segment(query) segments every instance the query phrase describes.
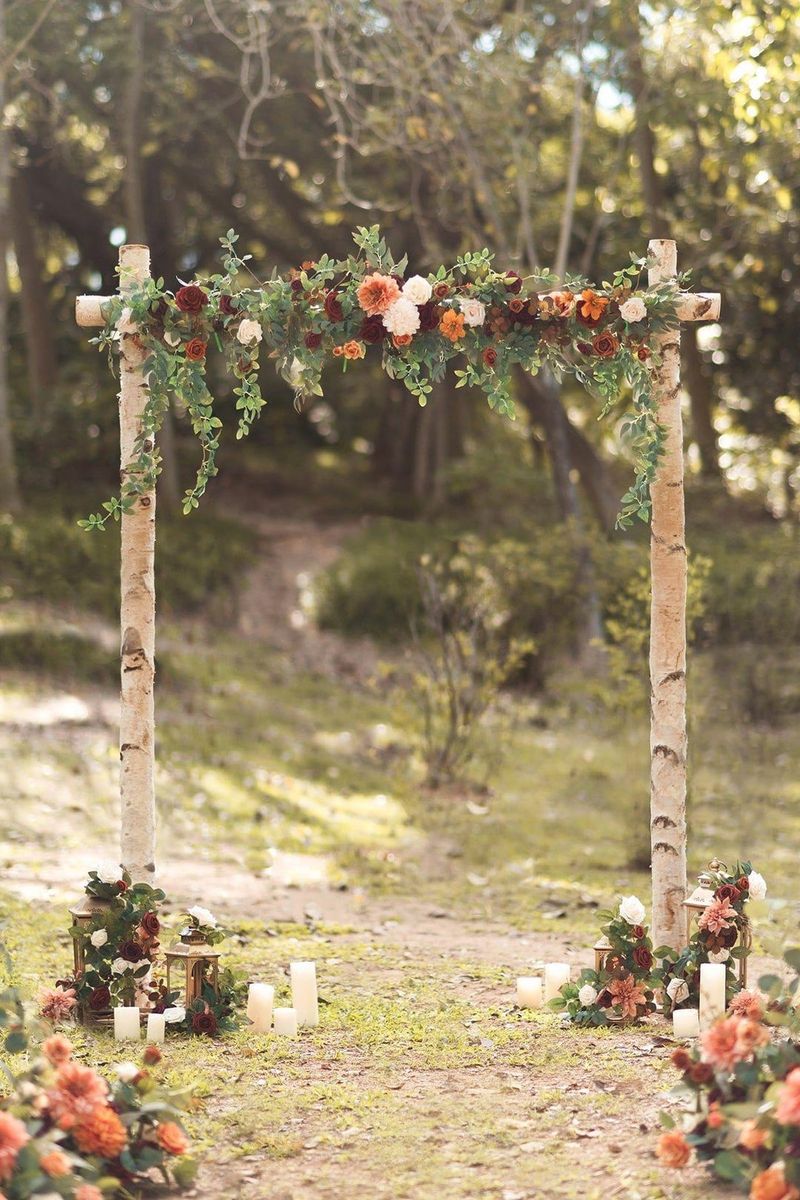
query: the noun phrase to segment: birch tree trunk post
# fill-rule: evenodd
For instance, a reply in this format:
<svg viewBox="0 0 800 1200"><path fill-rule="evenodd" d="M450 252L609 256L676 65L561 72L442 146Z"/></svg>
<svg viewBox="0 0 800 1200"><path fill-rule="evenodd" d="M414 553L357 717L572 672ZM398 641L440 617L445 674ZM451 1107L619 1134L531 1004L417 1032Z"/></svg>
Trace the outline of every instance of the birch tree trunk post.
<svg viewBox="0 0 800 1200"><path fill-rule="evenodd" d="M154 488L139 495L130 511L121 516L120 611L121 653L120 760L121 840L121 861L135 882L153 882L155 875L155 802L154 779L155 737L154 700L155 600L154 571L156 495ZM119 408L121 477L123 481L135 456L134 447L147 397L147 389L142 367L145 355L135 334L121 335ZM139 245L123 245L119 251L120 291L122 296L149 276L149 248ZM78 297L75 314L79 325L103 325L103 296Z"/></svg>
<svg viewBox="0 0 800 1200"><path fill-rule="evenodd" d="M680 950L685 943L686 851L687 740L686 719L686 622L687 554L685 531L683 439L680 387L680 328L663 333L657 338L661 361L654 380L653 394L665 436L664 450L651 489L651 616L650 643L651 719L651 849L653 928L654 943ZM675 279L677 272L677 254L675 241L658 239L648 242L650 286ZM711 320L719 317L719 295L680 294L677 309L679 320Z"/></svg>

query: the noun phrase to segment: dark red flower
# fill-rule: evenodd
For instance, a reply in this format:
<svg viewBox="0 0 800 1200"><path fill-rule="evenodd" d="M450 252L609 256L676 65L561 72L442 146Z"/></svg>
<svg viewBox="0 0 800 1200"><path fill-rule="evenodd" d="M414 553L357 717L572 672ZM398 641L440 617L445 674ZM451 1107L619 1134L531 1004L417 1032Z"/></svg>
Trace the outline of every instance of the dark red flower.
<svg viewBox="0 0 800 1200"><path fill-rule="evenodd" d="M180 310L188 313L197 314L208 304L208 295L197 285L191 284L180 287L175 296L175 303Z"/></svg>
<svg viewBox="0 0 800 1200"><path fill-rule="evenodd" d="M290 285L292 292L296 294L300 293L304 290L304 286L302 280L298 277L291 279Z"/></svg>
<svg viewBox="0 0 800 1200"><path fill-rule="evenodd" d="M585 314L579 303L576 307L575 316L579 322L589 328L595 328L605 319L605 313L593 318Z"/></svg>
<svg viewBox="0 0 800 1200"><path fill-rule="evenodd" d="M638 348L636 353L639 360L643 362L647 361L651 355L650 351L646 346L642 346Z"/></svg>
<svg viewBox="0 0 800 1200"><path fill-rule="evenodd" d="M685 1072L691 1068L693 1061L688 1051L684 1047L679 1047L671 1054L671 1060L674 1066L680 1071Z"/></svg>
<svg viewBox="0 0 800 1200"><path fill-rule="evenodd" d="M110 1007L111 1001L110 991L108 987L104 986L98 986L91 991L88 1002L89 1007L93 1012L98 1012Z"/></svg>
<svg viewBox="0 0 800 1200"><path fill-rule="evenodd" d="M155 319L160 320L165 316L168 310L168 305L165 299L163 297L158 300L151 303L150 310L151 314Z"/></svg>
<svg viewBox="0 0 800 1200"><path fill-rule="evenodd" d="M637 966L644 970L649 971L653 964L653 956L650 950L643 946L639 946L634 949L633 954L633 959Z"/></svg>
<svg viewBox="0 0 800 1200"><path fill-rule="evenodd" d="M201 338L194 338L185 344L185 356L192 361L201 361L205 358L206 352L206 344Z"/></svg>
<svg viewBox="0 0 800 1200"><path fill-rule="evenodd" d="M594 351L598 356L606 358L613 357L617 352L619 348L619 343L617 338L611 333L602 333L595 336L592 343Z"/></svg>
<svg viewBox="0 0 800 1200"><path fill-rule="evenodd" d="M238 305L234 298L228 295L221 295L219 298L219 310L223 315L230 316L235 315L238 311Z"/></svg>
<svg viewBox="0 0 800 1200"><path fill-rule="evenodd" d="M710 1063L702 1062L696 1062L690 1069L690 1076L693 1082L700 1084L708 1083L713 1077L714 1071Z"/></svg>
<svg viewBox="0 0 800 1200"><path fill-rule="evenodd" d="M160 931L160 922L155 912L149 911L142 916L140 924L145 932L151 937L155 937Z"/></svg>
<svg viewBox="0 0 800 1200"><path fill-rule="evenodd" d="M127 891L129 886L127 882L123 879L118 880L116 885L119 893L123 893Z"/></svg>
<svg viewBox="0 0 800 1200"><path fill-rule="evenodd" d="M580 341L575 344L577 348L582 354L590 356L594 354L594 349L591 343Z"/></svg>
<svg viewBox="0 0 800 1200"><path fill-rule="evenodd" d="M143 1060L146 1065L153 1066L158 1064L162 1059L162 1053L156 1044L148 1044L145 1048L143 1054Z"/></svg>
<svg viewBox="0 0 800 1200"><path fill-rule="evenodd" d="M444 281L440 281L433 285L433 295L438 299L442 299L448 296L450 292L450 285Z"/></svg>
<svg viewBox="0 0 800 1200"><path fill-rule="evenodd" d="M322 342L322 334L314 331L308 331L304 337L304 343L307 349L318 349Z"/></svg>
<svg viewBox="0 0 800 1200"><path fill-rule="evenodd" d="M482 359L485 365L490 368L493 368L497 360L497 351L492 347L486 347L482 353Z"/></svg>
<svg viewBox="0 0 800 1200"><path fill-rule="evenodd" d="M734 906L740 898L740 891L736 886L729 884L722 884L714 893L716 899L721 900L727 900Z"/></svg>
<svg viewBox="0 0 800 1200"><path fill-rule="evenodd" d="M192 1026L193 1032L209 1036L213 1036L218 1031L218 1025L215 1015L209 1010L194 1012L192 1019Z"/></svg>
<svg viewBox="0 0 800 1200"><path fill-rule="evenodd" d="M124 942L120 945L119 952L119 957L131 963L137 963L146 956L141 945L133 939Z"/></svg>
<svg viewBox="0 0 800 1200"><path fill-rule="evenodd" d="M720 947L730 949L735 945L738 937L738 931L735 925L731 925L730 927L719 932L718 937Z"/></svg>
<svg viewBox="0 0 800 1200"><path fill-rule="evenodd" d="M361 325L359 332L359 340L373 345L378 344L385 338L386 330L381 317L378 315L370 317L365 317Z"/></svg>
<svg viewBox="0 0 800 1200"><path fill-rule="evenodd" d="M737 881L737 886L740 891L749 891L749 880L747 876L743 874Z"/></svg>
<svg viewBox="0 0 800 1200"><path fill-rule="evenodd" d="M514 294L518 294L521 290L523 281L519 273L513 270L509 270L505 272L505 286L507 291Z"/></svg>
<svg viewBox="0 0 800 1200"><path fill-rule="evenodd" d="M644 938L646 932L644 927L640 925L635 925L637 926L633 926L631 931L632 935L636 940L640 940Z"/></svg>
<svg viewBox="0 0 800 1200"><path fill-rule="evenodd" d="M324 301L324 310L329 320L334 323L342 321L344 316L343 309L336 290L331 290L326 295Z"/></svg>
<svg viewBox="0 0 800 1200"><path fill-rule="evenodd" d="M425 332L435 330L438 326L440 315L440 310L434 301L429 301L424 304L417 307L420 319L420 331Z"/></svg>

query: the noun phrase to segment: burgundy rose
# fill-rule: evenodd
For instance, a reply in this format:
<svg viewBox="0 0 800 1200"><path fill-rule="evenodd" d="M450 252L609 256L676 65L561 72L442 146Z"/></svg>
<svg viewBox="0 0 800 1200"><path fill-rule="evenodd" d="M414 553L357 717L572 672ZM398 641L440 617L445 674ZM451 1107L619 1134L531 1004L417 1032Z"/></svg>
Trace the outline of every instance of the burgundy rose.
<svg viewBox="0 0 800 1200"><path fill-rule="evenodd" d="M650 950L643 946L639 946L634 949L633 954L633 959L636 965L642 969L649 971L653 964L653 956Z"/></svg>
<svg viewBox="0 0 800 1200"><path fill-rule="evenodd" d="M637 351L637 357L640 361L644 362L648 360L651 356L650 351L646 346L640 346Z"/></svg>
<svg viewBox="0 0 800 1200"><path fill-rule="evenodd" d="M98 986L91 991L88 1002L89 1007L93 1012L98 1012L110 1007L111 1001L110 989L106 986Z"/></svg>
<svg viewBox="0 0 800 1200"><path fill-rule="evenodd" d="M188 359L192 361L201 361L205 358L207 345L201 338L194 338L185 344L185 354Z"/></svg>
<svg viewBox="0 0 800 1200"><path fill-rule="evenodd" d="M178 308L182 311L194 314L199 313L208 302L208 296L198 285L190 284L181 287L175 294L175 301Z"/></svg>
<svg viewBox="0 0 800 1200"><path fill-rule="evenodd" d="M723 884L714 893L716 899L721 900L728 900L734 906L740 898L740 894L739 890L736 886L729 884Z"/></svg>
<svg viewBox="0 0 800 1200"><path fill-rule="evenodd" d="M126 961L136 963L145 957L144 951L141 945L136 941L131 939L122 943L119 949L119 956Z"/></svg>
<svg viewBox="0 0 800 1200"><path fill-rule="evenodd" d="M720 946L722 948L730 949L735 945L738 937L738 931L735 925L732 925L728 928L721 931L718 935Z"/></svg>
<svg viewBox="0 0 800 1200"><path fill-rule="evenodd" d="M482 353L482 359L485 365L490 368L493 368L497 360L497 351L492 347L486 347Z"/></svg>
<svg viewBox="0 0 800 1200"><path fill-rule="evenodd" d="M714 1071L710 1063L702 1062L697 1062L690 1069L690 1076L693 1082L700 1084L708 1083L713 1077Z"/></svg>
<svg viewBox="0 0 800 1200"><path fill-rule="evenodd" d="M148 936L155 937L160 931L160 922L155 912L149 911L144 914L140 922L141 926Z"/></svg>
<svg viewBox="0 0 800 1200"><path fill-rule="evenodd" d="M440 310L434 301L429 301L424 304L417 307L420 319L420 329L422 332L431 331L438 327L440 316Z"/></svg>
<svg viewBox="0 0 800 1200"><path fill-rule="evenodd" d="M192 1030L196 1033L211 1036L217 1033L218 1025L216 1018L210 1010L195 1012L192 1017Z"/></svg>
<svg viewBox="0 0 800 1200"><path fill-rule="evenodd" d="M126 892L128 889L129 885L123 878L117 881L116 886L119 894Z"/></svg>
<svg viewBox="0 0 800 1200"><path fill-rule="evenodd" d="M219 310L223 315L230 316L236 315L238 311L238 305L233 297L226 295L219 296Z"/></svg>
<svg viewBox="0 0 800 1200"><path fill-rule="evenodd" d="M359 332L359 336L360 340L372 345L379 344L384 338L386 334L386 330L380 315L376 315L371 317L366 317L362 322Z"/></svg>
<svg viewBox="0 0 800 1200"><path fill-rule="evenodd" d="M611 333L602 333L595 336L592 343L595 352L599 357L609 358L615 356L619 348L619 343L617 338Z"/></svg>
<svg viewBox="0 0 800 1200"><path fill-rule="evenodd" d="M578 350L583 354L589 356L594 355L594 349L591 344L583 341L576 342L576 345Z"/></svg>
<svg viewBox="0 0 800 1200"><path fill-rule="evenodd" d="M442 299L448 296L450 292L450 285L444 281L440 281L433 285L433 295L438 299Z"/></svg>
<svg viewBox="0 0 800 1200"><path fill-rule="evenodd" d="M322 334L314 331L310 331L305 334L304 341L306 348L313 350L319 348L322 342Z"/></svg>
<svg viewBox="0 0 800 1200"><path fill-rule="evenodd" d="M673 1064L679 1071L684 1072L690 1069L693 1061L688 1051L685 1048L681 1047L672 1052L671 1059Z"/></svg>
<svg viewBox="0 0 800 1200"><path fill-rule="evenodd" d="M344 316L343 309L336 290L332 290L327 293L324 300L324 310L329 320L334 323L342 321Z"/></svg>
<svg viewBox="0 0 800 1200"><path fill-rule="evenodd" d="M633 926L631 931L632 935L636 940L640 940L644 938L646 932L644 927L640 925Z"/></svg>
<svg viewBox="0 0 800 1200"><path fill-rule="evenodd" d="M298 277L291 279L290 285L291 291L296 294L300 293L304 290L304 286L302 280Z"/></svg>
<svg viewBox="0 0 800 1200"><path fill-rule="evenodd" d="M505 272L505 286L507 291L513 294L518 294L521 290L523 281L521 275L517 272L513 270L509 270Z"/></svg>

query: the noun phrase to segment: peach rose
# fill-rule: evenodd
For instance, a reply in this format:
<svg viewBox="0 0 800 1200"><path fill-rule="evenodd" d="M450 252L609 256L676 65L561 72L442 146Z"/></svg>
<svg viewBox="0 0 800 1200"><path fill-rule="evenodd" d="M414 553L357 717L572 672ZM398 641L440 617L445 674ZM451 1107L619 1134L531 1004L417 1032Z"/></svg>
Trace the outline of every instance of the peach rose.
<svg viewBox="0 0 800 1200"><path fill-rule="evenodd" d="M168 1153L175 1156L179 1156L185 1153L189 1145L188 1140L179 1126L173 1122L163 1122L157 1128L157 1139L160 1146Z"/></svg>
<svg viewBox="0 0 800 1200"><path fill-rule="evenodd" d="M738 1143L744 1150L751 1151L757 1151L764 1147L767 1141L767 1131L757 1125L757 1121L753 1120L748 1120L743 1123L739 1133Z"/></svg>
<svg viewBox="0 0 800 1200"><path fill-rule="evenodd" d="M63 1177L69 1174L70 1170L70 1164L66 1155L59 1148L54 1148L41 1157L39 1165L44 1172L54 1178Z"/></svg>
<svg viewBox="0 0 800 1200"><path fill-rule="evenodd" d="M689 1161L691 1154L691 1149L681 1131L673 1129L665 1132L660 1136L657 1146L656 1153L658 1158L665 1166L676 1169L684 1167Z"/></svg>
<svg viewBox="0 0 800 1200"><path fill-rule="evenodd" d="M782 1124L800 1125L800 1067L795 1067L786 1077L780 1095L775 1114L777 1121Z"/></svg>
<svg viewBox="0 0 800 1200"><path fill-rule="evenodd" d="M343 345L343 355L346 360L357 360L365 357L365 348L364 344L355 340L351 340Z"/></svg>
<svg viewBox="0 0 800 1200"><path fill-rule="evenodd" d="M800 1191L786 1180L783 1163L778 1162L773 1164L766 1170L757 1175L753 1180L750 1192L750 1200L800 1200Z"/></svg>

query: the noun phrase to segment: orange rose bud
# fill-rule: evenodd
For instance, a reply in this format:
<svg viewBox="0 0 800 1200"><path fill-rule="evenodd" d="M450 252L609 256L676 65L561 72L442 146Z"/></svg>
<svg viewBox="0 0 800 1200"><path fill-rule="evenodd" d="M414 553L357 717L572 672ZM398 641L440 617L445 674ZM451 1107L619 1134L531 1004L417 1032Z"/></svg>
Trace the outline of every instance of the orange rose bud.
<svg viewBox="0 0 800 1200"><path fill-rule="evenodd" d="M187 358L193 361L200 361L204 359L206 355L206 344L201 338L192 338L185 346L185 354Z"/></svg>
<svg viewBox="0 0 800 1200"><path fill-rule="evenodd" d="M402 334L398 335L393 335L392 338L393 345L397 348L402 348L410 344L412 340L412 335L408 334Z"/></svg>
<svg viewBox="0 0 800 1200"><path fill-rule="evenodd" d="M682 1133L678 1130L669 1130L661 1135L658 1142L656 1152L658 1159L666 1166L677 1169L686 1166L691 1156L691 1149Z"/></svg>
<svg viewBox="0 0 800 1200"><path fill-rule="evenodd" d="M345 359L350 360L357 360L365 357L365 348L364 344L355 340L349 340L342 348Z"/></svg>
<svg viewBox="0 0 800 1200"><path fill-rule="evenodd" d="M70 1164L66 1155L59 1148L54 1148L41 1157L39 1164L40 1168L48 1175L54 1178L67 1176L70 1172Z"/></svg>
<svg viewBox="0 0 800 1200"><path fill-rule="evenodd" d="M332 352L335 357L341 357L344 353L344 347L340 345L334 345Z"/></svg>

